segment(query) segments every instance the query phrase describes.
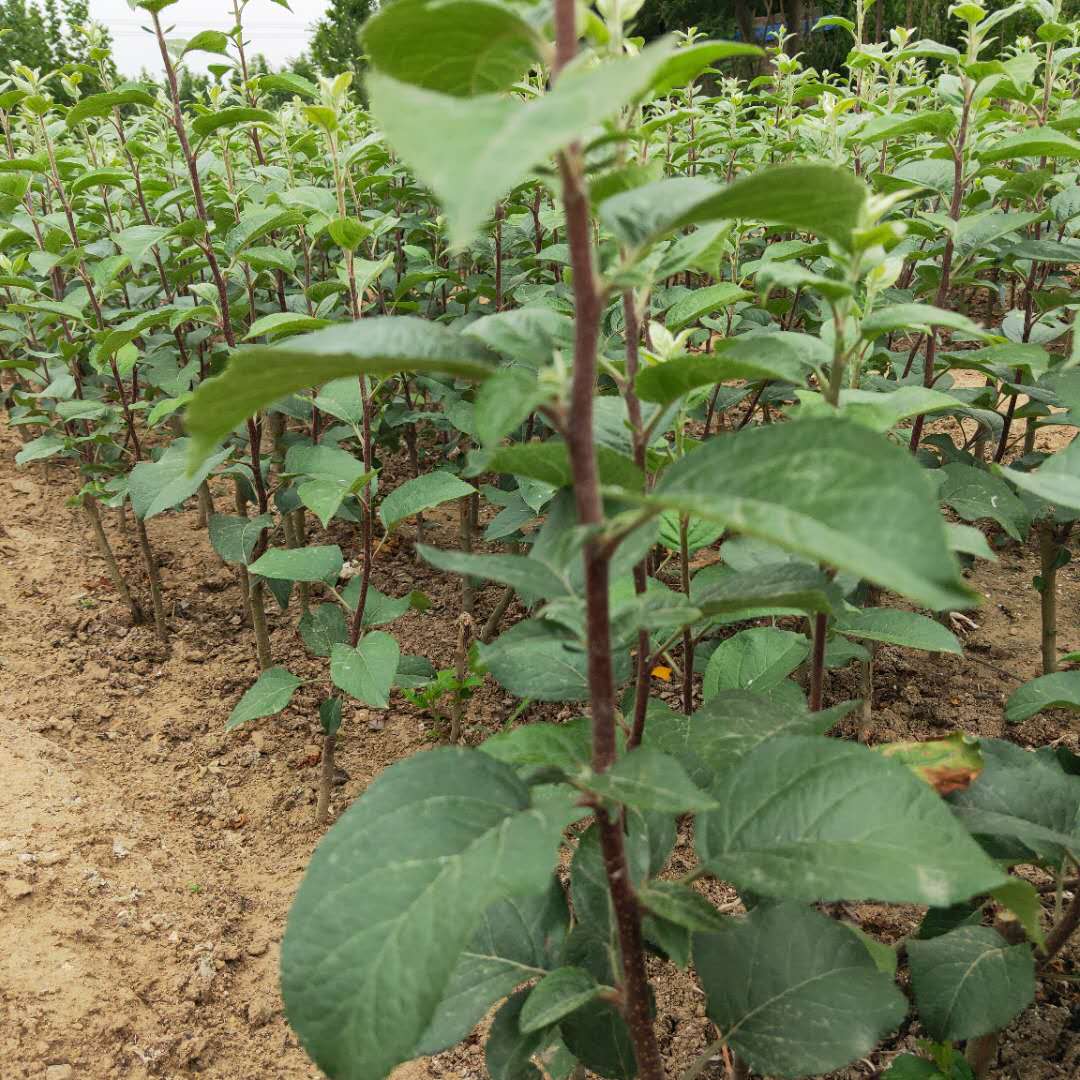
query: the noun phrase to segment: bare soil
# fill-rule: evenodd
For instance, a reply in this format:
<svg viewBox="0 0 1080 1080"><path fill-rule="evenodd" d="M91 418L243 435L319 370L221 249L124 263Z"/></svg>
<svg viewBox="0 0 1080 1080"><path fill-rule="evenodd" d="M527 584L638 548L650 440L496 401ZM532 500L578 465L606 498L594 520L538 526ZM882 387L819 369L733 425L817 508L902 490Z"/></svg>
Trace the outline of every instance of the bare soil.
<svg viewBox="0 0 1080 1080"><path fill-rule="evenodd" d="M319 834L311 824L319 747L316 711L326 669L309 659L295 631L296 609L270 613L275 661L310 679L285 715L226 736L223 720L257 673L250 631L242 623L239 584L214 554L192 510L154 518L148 529L161 561L174 641L166 652L147 627L129 627L79 512L65 506L76 479L64 464L18 471L12 464L18 441L7 431L0 439L0 727L0 1074L6 1080L128 1080L195 1073L222 1080L318 1077L283 1019L277 981L278 954L287 908ZM875 740L927 738L958 730L1039 746L1054 743L1080 749L1077 717L1054 712L1005 729L1001 705L1013 686L1038 674L1037 560L1029 547L1006 547L996 565L979 564L972 579L987 599L967 636L965 657L933 657L883 646L877 663ZM1010 1080L1075 1080L1080 1074L1080 996L1075 983L1046 981L1037 1001L1005 1036L995 1077ZM393 627L404 652L424 654L440 667L451 664L460 587L413 559L406 543L381 548L372 583L394 596L419 587L434 601L430 612L411 612ZM382 768L436 739L429 720L397 698L379 731L362 708L346 714L339 743L336 812L348 805ZM657 963L658 1031L672 1066L685 1069L711 1039L701 996L687 976ZM485 1076L477 1037L450 1053L402 1067L399 1080ZM470 704L466 737L474 743L504 724L517 703L490 681ZM1060 573L1060 650L1080 650L1080 573L1076 561ZM845 914L891 939L908 931L920 912L859 905ZM918 1030L906 1029L882 1052L837 1074L836 1080L875 1076L900 1047L913 1047ZM135 541L109 513L108 530L131 581L140 582ZM452 544L457 520L432 515L429 541ZM843 671L831 677L831 698L855 696L854 678ZM1080 949L1075 944L1059 964L1064 975L1080 972ZM335 525L333 540L354 554L357 538ZM479 612L485 616L499 596L495 588L480 593ZM527 714L569 717L572 709L555 707ZM704 1075L725 1076L719 1060ZM681 845L675 864L690 857Z"/></svg>

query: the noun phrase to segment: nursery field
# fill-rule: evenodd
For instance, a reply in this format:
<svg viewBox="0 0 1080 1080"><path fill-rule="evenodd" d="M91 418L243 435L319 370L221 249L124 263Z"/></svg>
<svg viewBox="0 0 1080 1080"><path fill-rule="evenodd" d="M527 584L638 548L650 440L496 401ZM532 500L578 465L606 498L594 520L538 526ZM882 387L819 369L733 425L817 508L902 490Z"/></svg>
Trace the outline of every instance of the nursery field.
<svg viewBox="0 0 1080 1080"><path fill-rule="evenodd" d="M98 69L10 70L0 88L0 485L0 1056L4 1077L445 1078L1064 1080L1080 1074L1080 581L1073 559L1080 508L1080 298L1080 29L1059 0L952 7L949 43L902 27L869 45L863 0L820 26L853 42L843 71L819 72L786 51L683 34L645 44L634 36L635 3L391 0L365 24L363 82L253 72L240 0L235 31L174 41L168 19L184 0L133 0L165 65L164 85L114 82L92 26L86 32ZM180 75L198 52L215 54L211 88L181 101ZM1003 33L1034 12L1031 38Z"/></svg>

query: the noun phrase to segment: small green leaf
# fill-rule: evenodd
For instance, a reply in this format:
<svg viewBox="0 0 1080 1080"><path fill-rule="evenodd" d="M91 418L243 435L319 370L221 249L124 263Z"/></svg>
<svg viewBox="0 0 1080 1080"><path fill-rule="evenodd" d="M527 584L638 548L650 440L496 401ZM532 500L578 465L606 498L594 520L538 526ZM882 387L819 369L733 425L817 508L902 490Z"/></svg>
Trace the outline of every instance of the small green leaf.
<svg viewBox="0 0 1080 1080"><path fill-rule="evenodd" d="M257 680L245 693L230 714L225 726L227 732L246 722L276 714L288 706L297 688L302 684L302 680L296 677L283 667L275 666L264 671Z"/></svg>
<svg viewBox="0 0 1080 1080"><path fill-rule="evenodd" d="M731 920L722 915L702 894L685 884L658 879L648 883L638 891L638 899L647 910L660 917L695 932L715 933L724 931L732 925Z"/></svg>
<svg viewBox="0 0 1080 1080"><path fill-rule="evenodd" d="M472 495L476 489L445 470L435 470L407 481L389 494L381 503L379 513L385 527L389 530L401 521L440 504Z"/></svg>
<svg viewBox="0 0 1080 1080"><path fill-rule="evenodd" d="M1006 702L1005 717L1008 723L1019 723L1046 709L1057 708L1080 711L1080 670L1058 672L1038 677L1024 684L1012 693Z"/></svg>
<svg viewBox="0 0 1080 1080"><path fill-rule="evenodd" d="M538 1031L557 1023L565 1017L596 998L603 990L590 973L578 967L561 967L544 976L529 993L520 1016L520 1028L523 1033Z"/></svg>
<svg viewBox="0 0 1080 1080"><path fill-rule="evenodd" d="M583 786L604 798L642 810L679 814L714 809L718 804L695 786L677 760L657 750L646 747L639 747L620 757L612 767L602 773L589 773L578 778Z"/></svg>
<svg viewBox="0 0 1080 1080"><path fill-rule="evenodd" d="M765 626L744 630L723 641L713 653L706 668L703 683L703 699L707 702L722 690L748 690L764 694L774 689L805 660L809 652L809 642L805 635Z"/></svg>
<svg viewBox="0 0 1080 1080"><path fill-rule="evenodd" d="M341 727L343 700L335 695L321 701L319 708L320 722L325 734L329 736L335 735Z"/></svg>
<svg viewBox="0 0 1080 1080"><path fill-rule="evenodd" d="M391 635L381 631L367 633L355 649L345 644L334 644L331 653L331 679L334 684L354 698L373 708L388 708L389 694L395 678L400 652L397 642Z"/></svg>

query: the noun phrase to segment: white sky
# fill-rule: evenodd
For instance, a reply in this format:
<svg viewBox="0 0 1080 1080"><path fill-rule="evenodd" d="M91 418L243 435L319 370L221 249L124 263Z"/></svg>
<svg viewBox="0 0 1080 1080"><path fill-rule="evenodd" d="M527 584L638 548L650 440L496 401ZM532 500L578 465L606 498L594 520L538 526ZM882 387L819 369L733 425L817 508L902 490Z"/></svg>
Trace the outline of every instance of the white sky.
<svg viewBox="0 0 1080 1080"><path fill-rule="evenodd" d="M325 10L328 0L290 0L291 13L271 0L251 0L244 13L245 38L250 42L249 54L263 53L275 67L304 51L309 37L309 28ZM153 39L140 28L150 22L148 13L131 10L125 0L90 0L89 6L91 18L108 26L113 38L117 65L125 75L136 75L144 68L153 73L161 71L160 57ZM180 0L160 13L163 25L175 27L169 37L188 38L203 29L229 29L233 24L231 0ZM194 70L205 70L205 65L218 59L203 53L190 55L188 62Z"/></svg>

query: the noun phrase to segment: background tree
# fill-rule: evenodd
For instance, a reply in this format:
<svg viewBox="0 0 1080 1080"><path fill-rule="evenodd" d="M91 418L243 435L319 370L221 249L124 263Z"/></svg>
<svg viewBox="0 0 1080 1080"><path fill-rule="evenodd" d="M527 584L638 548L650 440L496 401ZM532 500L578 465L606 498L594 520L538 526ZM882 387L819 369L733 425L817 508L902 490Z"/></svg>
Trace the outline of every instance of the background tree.
<svg viewBox="0 0 1080 1080"><path fill-rule="evenodd" d="M357 72L361 69L363 52L359 40L359 33L365 21L375 10L375 0L332 0L324 16L315 23L310 48L310 56L315 67L327 75L334 75L346 70Z"/></svg>

